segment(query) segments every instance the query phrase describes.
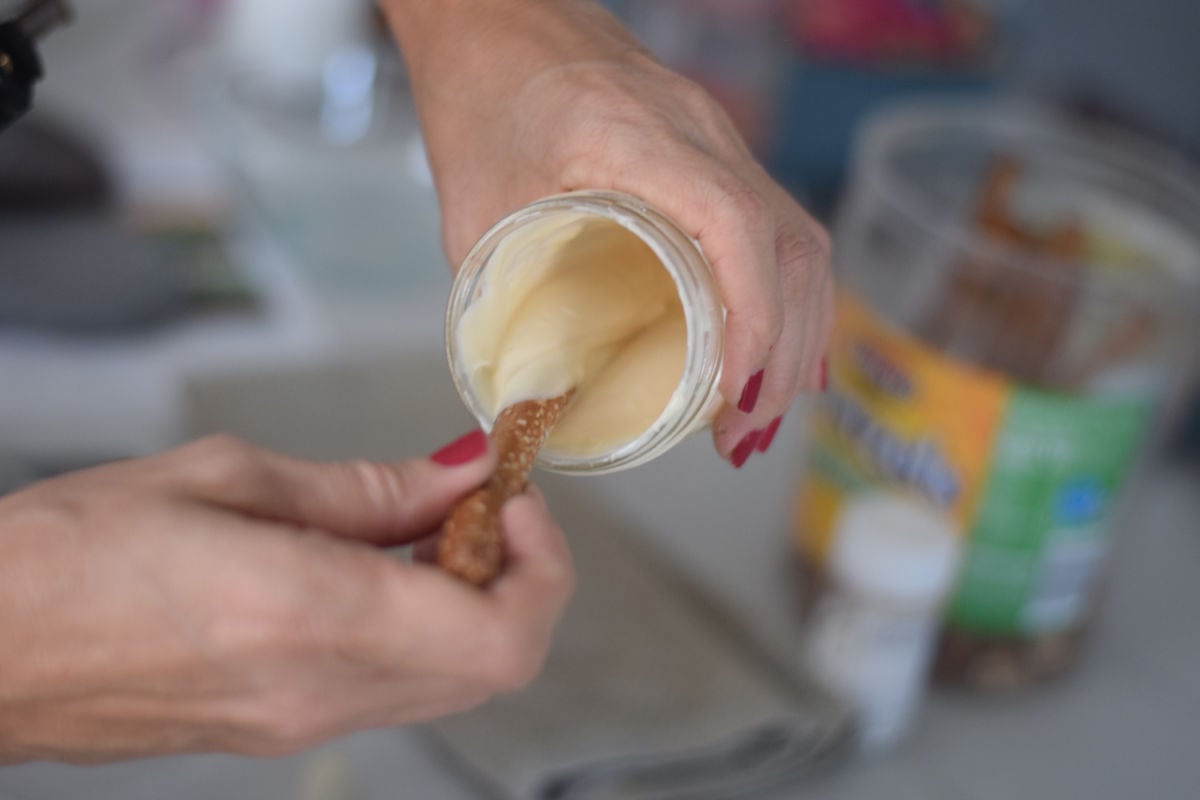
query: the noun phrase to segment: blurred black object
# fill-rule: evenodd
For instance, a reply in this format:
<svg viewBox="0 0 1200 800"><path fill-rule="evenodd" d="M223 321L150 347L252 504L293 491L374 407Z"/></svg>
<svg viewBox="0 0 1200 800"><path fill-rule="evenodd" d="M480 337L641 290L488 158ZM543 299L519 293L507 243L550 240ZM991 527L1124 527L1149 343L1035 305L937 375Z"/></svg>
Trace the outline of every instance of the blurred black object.
<svg viewBox="0 0 1200 800"><path fill-rule="evenodd" d="M64 218L28 218L0 223L0 328L40 329L72 334L130 332L158 325L186 311L189 278L166 245L159 241L126 233L104 215L82 214Z"/></svg>
<svg viewBox="0 0 1200 800"><path fill-rule="evenodd" d="M67 130L40 118L35 114L0 137L0 215L7 217L73 212L101 208L107 205L112 195L112 183L96 152L86 143Z"/></svg>
<svg viewBox="0 0 1200 800"><path fill-rule="evenodd" d="M188 286L185 271L170 267L170 254L161 242L123 232L111 211L112 182L97 152L73 133L33 115L0 137L0 329L46 330L71 334L119 333L144 329L179 315L185 307Z"/></svg>
<svg viewBox="0 0 1200 800"><path fill-rule="evenodd" d="M50 31L67 21L70 17L69 9L62 0L33 0L10 19L0 23L0 132L8 127L27 112L32 104L34 84L42 78L43 72L37 49L37 41Z"/></svg>
<svg viewBox="0 0 1200 800"><path fill-rule="evenodd" d="M225 257L212 231L185 229L134 233L123 226L114 205L114 182L96 149L76 134L34 113L0 137L0 331L14 329L72 335L120 335L140 333L201 311L254 311L257 303L253 291Z"/></svg>

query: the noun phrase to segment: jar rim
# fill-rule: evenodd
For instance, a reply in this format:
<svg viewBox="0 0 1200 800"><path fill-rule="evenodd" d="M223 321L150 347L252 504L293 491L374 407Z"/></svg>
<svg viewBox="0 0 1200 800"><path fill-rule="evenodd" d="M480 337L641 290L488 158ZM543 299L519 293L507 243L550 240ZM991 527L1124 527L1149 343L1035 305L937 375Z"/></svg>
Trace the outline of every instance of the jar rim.
<svg viewBox="0 0 1200 800"><path fill-rule="evenodd" d="M583 456L560 454L544 448L537 457L537 466L552 472L599 474L621 470L650 461L693 429L696 420L709 406L709 395L719 383L724 354L723 325L725 313L714 278L698 242L680 229L665 215L633 195L605 190L583 190L548 196L527 205L500 220L477 241L463 261L451 291L444 332L447 356L456 390L472 415L487 429L491 425L465 375L458 367L457 327L470 301L478 295L485 270L499 244L512 232L549 214L583 214L611 221L636 236L651 249L676 286L684 312L687 339L684 366L679 382L657 419L638 436L606 452ZM681 409L679 398L689 383L689 374L700 385L712 388L683 398ZM717 310L720 314L721 325L707 327L699 317ZM715 327L715 336L704 334L708 327ZM715 301L716 309L706 308L709 300Z"/></svg>

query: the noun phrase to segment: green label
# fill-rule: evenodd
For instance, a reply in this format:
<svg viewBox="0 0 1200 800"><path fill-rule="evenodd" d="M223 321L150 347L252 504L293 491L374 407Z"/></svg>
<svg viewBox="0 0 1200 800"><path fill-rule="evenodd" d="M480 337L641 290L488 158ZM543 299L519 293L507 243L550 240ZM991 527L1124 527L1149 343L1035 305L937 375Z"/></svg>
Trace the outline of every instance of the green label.
<svg viewBox="0 0 1200 800"><path fill-rule="evenodd" d="M1108 550L1108 520L1111 503L1127 471L1146 416L1146 406L1141 402L1073 398L1019 389L1012 393L994 446L980 505L971 530L958 588L949 611L949 619L956 627L983 632L1012 634L1056 631L1078 623L1090 602L1093 586Z"/></svg>

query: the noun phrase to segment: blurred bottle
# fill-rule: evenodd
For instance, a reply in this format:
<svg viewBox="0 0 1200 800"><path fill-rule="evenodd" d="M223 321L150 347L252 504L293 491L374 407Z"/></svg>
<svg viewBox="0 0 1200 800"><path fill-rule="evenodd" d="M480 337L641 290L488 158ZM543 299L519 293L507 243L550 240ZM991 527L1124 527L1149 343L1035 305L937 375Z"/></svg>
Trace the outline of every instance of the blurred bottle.
<svg viewBox="0 0 1200 800"><path fill-rule="evenodd" d="M212 132L235 178L246 226L271 237L300 267L318 289L349 300L380 304L443 288L446 270L440 239L437 201L403 64L390 36L380 26L368 0L228 0L216 44L219 59L211 106Z"/></svg>
<svg viewBox="0 0 1200 800"><path fill-rule="evenodd" d="M861 744L865 750L879 750L893 745L911 726L923 696L942 606L953 584L959 562L960 540L949 519L920 498L906 493L883 491L864 493L853 498L841 511L828 568L829 582L817 604L805 642L805 660L818 679L847 702L857 713Z"/></svg>
<svg viewBox="0 0 1200 800"><path fill-rule="evenodd" d="M282 90L293 90L319 86L328 62L346 50L360 47L367 40L370 4L359 0L226 0L220 33L225 57L235 70L253 74L266 83Z"/></svg>

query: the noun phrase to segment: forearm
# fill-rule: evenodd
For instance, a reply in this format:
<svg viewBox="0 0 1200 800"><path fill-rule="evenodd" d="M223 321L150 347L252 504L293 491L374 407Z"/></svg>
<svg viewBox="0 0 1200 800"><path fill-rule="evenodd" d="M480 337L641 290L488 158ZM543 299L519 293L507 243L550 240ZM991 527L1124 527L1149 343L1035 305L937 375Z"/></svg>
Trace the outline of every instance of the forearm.
<svg viewBox="0 0 1200 800"><path fill-rule="evenodd" d="M411 69L418 63L423 63L428 56L467 38L470 34L463 22L470 22L474 15L470 13L471 0L378 0L379 7L387 19L390 27ZM493 4L476 2L474 11L489 10Z"/></svg>

